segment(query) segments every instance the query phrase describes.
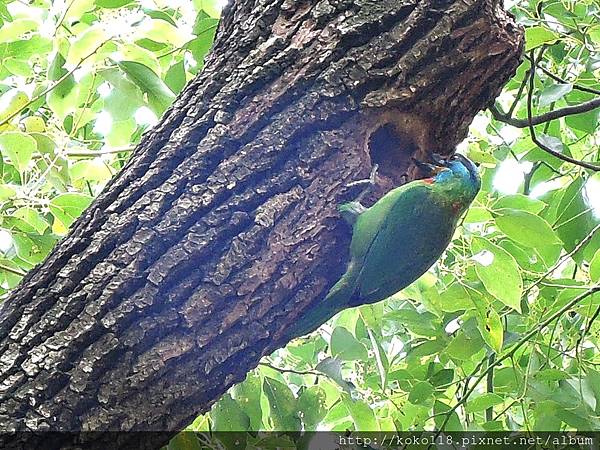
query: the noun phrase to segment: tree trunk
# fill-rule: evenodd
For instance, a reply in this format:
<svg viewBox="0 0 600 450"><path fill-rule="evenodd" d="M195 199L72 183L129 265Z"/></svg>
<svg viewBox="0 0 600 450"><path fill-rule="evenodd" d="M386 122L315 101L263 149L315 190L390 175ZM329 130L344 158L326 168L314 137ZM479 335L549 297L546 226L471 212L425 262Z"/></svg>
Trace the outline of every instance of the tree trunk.
<svg viewBox="0 0 600 450"><path fill-rule="evenodd" d="M367 177L374 162L380 166L376 197L405 180L419 175L410 159L434 151L447 155L465 135L474 115L492 101L519 64L523 33L495 0L239 0L226 9L206 70L190 83L154 130L145 135L126 168L112 181L43 264L31 271L3 306L0 322L0 430L169 430L172 434L208 408L232 385L242 380L261 358L287 343L286 328L318 302L344 271L350 232L336 213L336 205L348 195L347 182ZM166 436L153 435L157 446Z"/></svg>

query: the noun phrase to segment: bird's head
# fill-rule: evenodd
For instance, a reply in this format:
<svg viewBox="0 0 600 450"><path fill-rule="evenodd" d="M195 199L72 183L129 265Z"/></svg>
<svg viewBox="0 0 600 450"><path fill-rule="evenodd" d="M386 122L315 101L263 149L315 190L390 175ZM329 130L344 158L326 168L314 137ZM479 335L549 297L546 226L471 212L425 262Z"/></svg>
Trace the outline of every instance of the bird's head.
<svg viewBox="0 0 600 450"><path fill-rule="evenodd" d="M433 164L425 163L418 163L419 167L430 173L434 182L456 187L460 189L465 197L468 197L469 203L474 199L481 187L481 180L477 168L473 162L466 157L460 154L454 154L446 158L443 158L436 154L432 154L431 157Z"/></svg>
<svg viewBox="0 0 600 450"><path fill-rule="evenodd" d="M481 186L481 181L477 167L473 162L466 157L460 154L454 154L446 161L446 166L452 173L454 177L458 177L463 179L473 186L473 187L477 193Z"/></svg>

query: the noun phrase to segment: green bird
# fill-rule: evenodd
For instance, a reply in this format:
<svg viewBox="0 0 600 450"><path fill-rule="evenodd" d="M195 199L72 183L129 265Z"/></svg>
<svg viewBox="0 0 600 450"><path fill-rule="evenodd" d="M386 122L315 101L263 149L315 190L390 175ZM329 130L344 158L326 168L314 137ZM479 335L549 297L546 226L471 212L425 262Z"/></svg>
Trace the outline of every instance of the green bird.
<svg viewBox="0 0 600 450"><path fill-rule="evenodd" d="M323 301L304 316L291 328L289 336L296 337L309 333L338 312L346 308L380 301L396 293L414 282L435 263L447 247L451 240L460 218L468 208L480 189L481 183L477 168L469 159L457 153L446 160L435 158L436 165L417 162L420 167L426 167L434 176L408 183L390 191L369 208L362 206L359 200L344 204L339 207L340 213L354 226L350 248L350 260L346 272L331 289Z"/></svg>

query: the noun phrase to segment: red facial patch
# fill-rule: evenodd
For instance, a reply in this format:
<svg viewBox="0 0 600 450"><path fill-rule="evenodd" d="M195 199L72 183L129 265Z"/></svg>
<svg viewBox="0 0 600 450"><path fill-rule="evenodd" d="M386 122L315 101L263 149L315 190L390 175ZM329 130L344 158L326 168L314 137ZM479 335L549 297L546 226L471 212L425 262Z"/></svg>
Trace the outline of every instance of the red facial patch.
<svg viewBox="0 0 600 450"><path fill-rule="evenodd" d="M425 182L427 184L432 184L436 181L435 180L434 178L426 178L421 181Z"/></svg>

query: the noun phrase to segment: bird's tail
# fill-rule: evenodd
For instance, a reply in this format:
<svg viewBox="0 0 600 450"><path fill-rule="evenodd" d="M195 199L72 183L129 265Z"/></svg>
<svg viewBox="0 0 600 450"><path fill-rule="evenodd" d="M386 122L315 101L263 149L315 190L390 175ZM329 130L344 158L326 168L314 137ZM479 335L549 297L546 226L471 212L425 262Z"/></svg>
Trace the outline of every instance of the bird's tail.
<svg viewBox="0 0 600 450"><path fill-rule="evenodd" d="M291 339L305 335L313 331L340 311L348 307L352 291L352 281L346 277L342 277L330 290L325 298L313 307L294 324L285 334Z"/></svg>

